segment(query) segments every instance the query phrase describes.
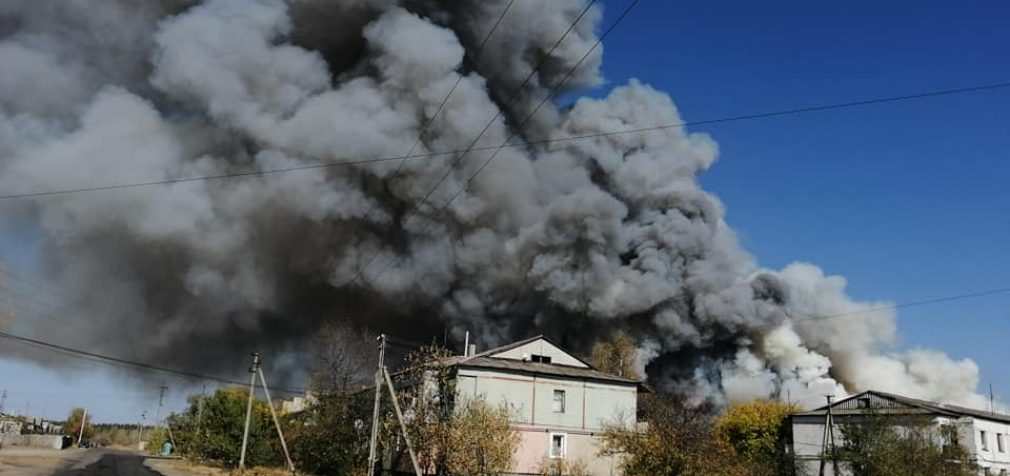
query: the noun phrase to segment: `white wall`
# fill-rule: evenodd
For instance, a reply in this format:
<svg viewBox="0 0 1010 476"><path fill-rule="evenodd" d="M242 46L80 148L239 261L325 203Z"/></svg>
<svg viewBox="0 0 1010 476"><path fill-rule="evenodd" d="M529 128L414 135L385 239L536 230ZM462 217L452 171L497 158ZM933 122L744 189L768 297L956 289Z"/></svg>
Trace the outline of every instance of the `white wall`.
<svg viewBox="0 0 1010 476"><path fill-rule="evenodd" d="M537 340L526 344L500 353L492 354L496 358L503 358L515 360L522 360L523 355L542 355L551 357L553 364L559 364L584 368L588 368L588 366L558 347L553 345L542 339Z"/></svg>
<svg viewBox="0 0 1010 476"><path fill-rule="evenodd" d="M493 404L507 404L512 411L514 423L548 427L597 431L602 429L606 424L622 422L633 424L637 407L637 387L632 384L608 384L556 377L538 377L485 370L461 369L457 375L457 392L463 398L481 398ZM565 412L555 413L552 407L555 390L563 390L565 394Z"/></svg>
<svg viewBox="0 0 1010 476"><path fill-rule="evenodd" d="M938 418L934 421L936 425L953 424L957 425L959 442L971 454L975 456L980 467L990 469L991 476L1000 476L1000 470L1006 470L1010 475L1010 424L996 422L974 418L964 418L953 421L946 418ZM817 474L824 430L824 418L806 417L793 417L793 452L811 474ZM837 424L842 420L836 418L835 437L837 445L843 444ZM982 450L981 430L985 430L988 441L988 450ZM1003 434L1004 451L1000 452L997 443L997 434ZM832 475L830 468L826 474Z"/></svg>
<svg viewBox="0 0 1010 476"><path fill-rule="evenodd" d="M959 437L964 445L968 446L971 452L976 456L979 466L990 469L990 474L998 476L1001 470L1005 470L1010 474L1010 424L990 421L976 418L972 418L970 427L972 436L968 437L962 433ZM981 431L985 431L988 442L988 449L983 449L981 438ZM1003 451L1000 452L997 443L997 435L1002 435L1003 441Z"/></svg>
<svg viewBox="0 0 1010 476"><path fill-rule="evenodd" d="M457 391L460 398L481 398L490 403L507 405L511 410L513 427L520 433L521 443L516 455L516 472L532 473L548 455L550 437L551 433L565 433L567 440L566 460L586 462L592 476L610 476L618 474L616 458L598 456L599 434L606 424L623 422L634 426L637 403L637 386L630 384L611 384L590 382L576 379L538 377L488 370L460 369L457 375ZM564 413L554 412L552 408L554 390L564 390L566 399Z"/></svg>

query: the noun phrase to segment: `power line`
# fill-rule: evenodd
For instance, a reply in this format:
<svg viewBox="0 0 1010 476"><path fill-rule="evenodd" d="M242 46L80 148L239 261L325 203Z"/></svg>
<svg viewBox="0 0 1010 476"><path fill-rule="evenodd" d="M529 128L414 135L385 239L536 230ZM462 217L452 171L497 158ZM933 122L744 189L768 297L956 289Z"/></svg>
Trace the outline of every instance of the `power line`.
<svg viewBox="0 0 1010 476"><path fill-rule="evenodd" d="M503 148L522 148L598 138L650 132L686 127L755 120L881 104L975 92L989 91L1010 88L1010 81L957 88L935 90L914 94L882 97L801 107L703 120L677 122L631 129L626 129L505 144ZM127 189L196 182L258 177L263 177L306 170L344 167L402 160L427 159L477 151L493 151L503 146L498 145L396 156L322 162L288 167L146 181L0 195L0 200L9 200L35 198L100 191Z"/></svg>
<svg viewBox="0 0 1010 476"><path fill-rule="evenodd" d="M510 134L508 138L499 145L478 169L468 177L464 184L443 206L443 211L464 191L468 189L474 178L484 170L490 162L494 160L498 154L518 133L537 113L547 102L555 98L565 84L570 80L574 73L611 32L621 23L641 0L633 0L609 28L600 35L592 46L565 75L552 92L545 96L537 105Z"/></svg>
<svg viewBox="0 0 1010 476"><path fill-rule="evenodd" d="M73 348L35 339L0 331L0 337L44 348L53 351L59 352L76 357L108 364L116 364L151 371L166 373L194 379L218 382L231 385L246 385L246 382L181 370L158 366L152 364L109 356ZM305 389L284 388L277 390L285 393L296 394L304 394Z"/></svg>
<svg viewBox="0 0 1010 476"><path fill-rule="evenodd" d="M549 89L547 94L539 102L510 133L507 137L480 166L476 171L467 178L462 187L453 194L440 208L439 213L445 212L461 193L468 189L469 185L474 179L498 154L538 112L546 103L556 97L582 64L599 46L606 37L621 23L641 0L632 0L616 20L598 37L594 43L566 73L559 82ZM420 203L426 202L452 172L453 163L440 179L410 211L415 210ZM566 36L578 23L596 0L592 0L585 8L554 46L556 48ZM501 116L503 110L499 109L498 113L487 124L470 145L472 148L493 123ZM372 258L355 275L348 283L355 281L360 277L364 269L371 265L379 253L375 253ZM376 278L380 277L394 262L392 260L376 274ZM468 153L469 149L457 159L457 164ZM527 77L528 81L536 69Z"/></svg>
<svg viewBox="0 0 1010 476"><path fill-rule="evenodd" d="M804 315L792 317L792 320L823 320L887 310L892 310L960 300L987 296L999 294L1010 293L1010 287L1004 287L956 295L940 297L908 302L885 306L881 306L855 311L825 315Z"/></svg>
<svg viewBox="0 0 1010 476"><path fill-rule="evenodd" d="M492 116L464 150L451 162L442 175L430 189L425 193L424 197L413 202L403 213L404 218L416 212L421 205L428 202L431 196L452 173L453 169L462 162L467 155L474 150L478 142L497 120L503 116L506 106L498 107ZM515 103L521 96L524 89L540 69L545 65L547 60L563 42L595 4L597 0L590 0L568 27L545 54L541 55L540 61L534 66L516 89L515 93L506 103L510 105ZM357 281L379 256L379 252L375 252L363 265L361 265L350 279L341 284L341 287ZM388 266L379 272L380 276Z"/></svg>

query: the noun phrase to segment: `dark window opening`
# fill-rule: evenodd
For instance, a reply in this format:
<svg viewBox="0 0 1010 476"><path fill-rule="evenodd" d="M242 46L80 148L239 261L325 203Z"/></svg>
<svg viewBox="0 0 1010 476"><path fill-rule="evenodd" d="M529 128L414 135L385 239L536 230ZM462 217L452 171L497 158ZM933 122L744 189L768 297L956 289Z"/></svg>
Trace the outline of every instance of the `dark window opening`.
<svg viewBox="0 0 1010 476"><path fill-rule="evenodd" d="M532 362L539 363L551 363L551 357L549 356L539 355L535 354L531 356L531 358Z"/></svg>

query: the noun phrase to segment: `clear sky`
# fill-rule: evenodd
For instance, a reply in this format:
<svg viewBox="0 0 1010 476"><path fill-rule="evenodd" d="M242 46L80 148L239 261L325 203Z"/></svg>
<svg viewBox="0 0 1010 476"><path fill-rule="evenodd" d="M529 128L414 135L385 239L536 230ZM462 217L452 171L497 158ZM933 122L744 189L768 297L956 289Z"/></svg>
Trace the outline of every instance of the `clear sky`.
<svg viewBox="0 0 1010 476"><path fill-rule="evenodd" d="M899 303L1010 286L1010 261L1005 250L1010 238L1010 115L1010 89L692 128L709 133L720 144L720 161L702 178L706 188L721 197L728 210L728 218L746 248L765 266L778 268L797 260L816 263L829 273L848 277L850 294L859 299L888 300ZM610 82L593 95L635 77L670 94L688 121L1009 81L1010 3L1003 1L954 2L926 1L910 6L901 2L676 2L644 0L605 42L604 73ZM1003 371L1010 356L1010 293L900 310L900 349L928 347L975 360L982 369L983 387L991 383L998 395L1010 400L1010 380ZM0 387L8 388L8 410L21 411L30 400L32 412L62 417L71 404L88 405L101 420L135 421L144 409L153 416L159 383L132 380L120 371L59 374L10 361L0 361ZM15 268L31 268L32 233L5 229L0 230L0 256ZM167 377L169 410L181 408L185 390L177 380ZM612 21L628 0L606 0L606 22Z"/></svg>

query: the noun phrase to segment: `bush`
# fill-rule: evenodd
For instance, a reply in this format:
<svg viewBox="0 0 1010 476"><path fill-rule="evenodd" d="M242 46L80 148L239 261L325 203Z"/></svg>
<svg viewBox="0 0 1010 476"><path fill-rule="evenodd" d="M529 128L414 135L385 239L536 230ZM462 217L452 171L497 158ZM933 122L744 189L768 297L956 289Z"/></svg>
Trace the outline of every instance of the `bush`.
<svg viewBox="0 0 1010 476"><path fill-rule="evenodd" d="M170 415L165 422L171 426L177 445L176 451L201 459L216 461L231 467L237 466L240 458L248 394L245 388L231 388L216 391L211 397L196 396L189 398L190 405L184 413ZM283 455L269 409L265 402L254 400L246 458L248 466L284 466ZM158 434L151 434L151 450L156 452L167 438ZM202 399L202 417L200 408Z"/></svg>

